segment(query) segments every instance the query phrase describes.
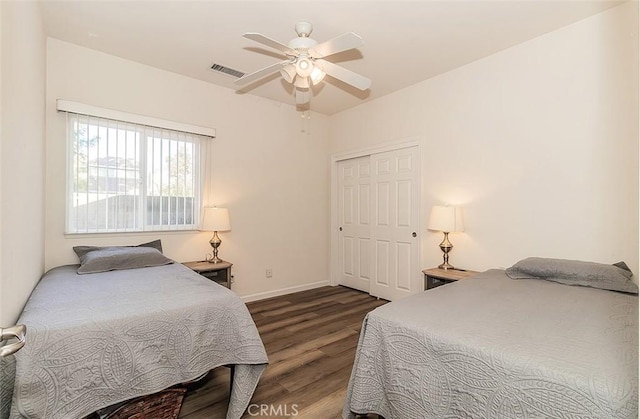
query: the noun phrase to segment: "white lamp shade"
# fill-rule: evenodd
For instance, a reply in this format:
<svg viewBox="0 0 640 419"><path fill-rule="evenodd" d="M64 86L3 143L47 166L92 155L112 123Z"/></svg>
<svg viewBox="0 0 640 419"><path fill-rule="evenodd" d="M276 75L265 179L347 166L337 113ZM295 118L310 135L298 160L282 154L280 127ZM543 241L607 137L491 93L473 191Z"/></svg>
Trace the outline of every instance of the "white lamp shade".
<svg viewBox="0 0 640 419"><path fill-rule="evenodd" d="M319 67L315 66L314 66L310 74L309 78L310 78L313 85L317 85L319 83L323 80L325 76L325 72L320 69Z"/></svg>
<svg viewBox="0 0 640 419"><path fill-rule="evenodd" d="M288 64L280 70L281 76L289 83L293 83L297 73L296 74L296 69L295 65L291 64Z"/></svg>
<svg viewBox="0 0 640 419"><path fill-rule="evenodd" d="M204 210L201 231L227 231L231 230L228 208L209 207L205 207Z"/></svg>
<svg viewBox="0 0 640 419"><path fill-rule="evenodd" d="M313 64L310 59L309 59L305 57L302 57L297 59L296 66L296 71L299 76L303 78L309 77L314 67Z"/></svg>
<svg viewBox="0 0 640 419"><path fill-rule="evenodd" d="M464 231L464 226L462 212L462 208L458 207L444 206L432 206L427 229L445 232L460 232Z"/></svg>
<svg viewBox="0 0 640 419"><path fill-rule="evenodd" d="M298 76L295 78L294 85L295 87L306 89L310 87L309 80L307 77L302 77Z"/></svg>

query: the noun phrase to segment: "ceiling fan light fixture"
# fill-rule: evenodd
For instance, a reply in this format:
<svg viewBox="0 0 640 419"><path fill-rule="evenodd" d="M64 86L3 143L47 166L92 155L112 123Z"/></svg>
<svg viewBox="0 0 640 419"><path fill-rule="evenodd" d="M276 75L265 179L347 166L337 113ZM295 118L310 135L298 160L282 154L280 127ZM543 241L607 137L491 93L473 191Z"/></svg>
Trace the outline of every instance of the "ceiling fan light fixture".
<svg viewBox="0 0 640 419"><path fill-rule="evenodd" d="M305 57L300 57L302 58L299 58L296 64L296 71L299 76L304 78L309 77L314 67L313 64L310 59Z"/></svg>
<svg viewBox="0 0 640 419"><path fill-rule="evenodd" d="M296 77L295 81L294 82L294 86L298 88L304 89L308 89L310 86L309 78L305 77Z"/></svg>
<svg viewBox="0 0 640 419"><path fill-rule="evenodd" d="M283 79L289 83L293 83L297 73L296 68L294 64L288 64L281 69L280 72Z"/></svg>
<svg viewBox="0 0 640 419"><path fill-rule="evenodd" d="M315 85L316 85L321 82L324 78L326 74L326 73L316 66L314 66L311 72L309 78L310 76L311 82Z"/></svg>

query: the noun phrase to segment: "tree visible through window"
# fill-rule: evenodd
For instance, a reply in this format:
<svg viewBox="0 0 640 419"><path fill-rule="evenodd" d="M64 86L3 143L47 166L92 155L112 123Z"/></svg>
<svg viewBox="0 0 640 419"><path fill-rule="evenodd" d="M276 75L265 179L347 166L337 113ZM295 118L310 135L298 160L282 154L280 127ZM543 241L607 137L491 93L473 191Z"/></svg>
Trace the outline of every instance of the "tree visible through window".
<svg viewBox="0 0 640 419"><path fill-rule="evenodd" d="M199 221L200 195L200 143L205 137L197 135L83 115L68 113L69 159L69 180L67 233L121 232L132 231L196 229Z"/></svg>

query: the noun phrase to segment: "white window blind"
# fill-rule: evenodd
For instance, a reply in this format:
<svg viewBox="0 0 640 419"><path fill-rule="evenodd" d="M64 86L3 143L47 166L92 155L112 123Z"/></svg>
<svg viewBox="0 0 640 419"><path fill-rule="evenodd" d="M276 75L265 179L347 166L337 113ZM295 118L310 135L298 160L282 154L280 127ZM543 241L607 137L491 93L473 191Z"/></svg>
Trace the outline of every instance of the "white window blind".
<svg viewBox="0 0 640 419"><path fill-rule="evenodd" d="M90 233L168 230L196 230L200 220L201 192L201 149L207 137L173 130L68 112L67 117L69 160L67 219L67 233Z"/></svg>

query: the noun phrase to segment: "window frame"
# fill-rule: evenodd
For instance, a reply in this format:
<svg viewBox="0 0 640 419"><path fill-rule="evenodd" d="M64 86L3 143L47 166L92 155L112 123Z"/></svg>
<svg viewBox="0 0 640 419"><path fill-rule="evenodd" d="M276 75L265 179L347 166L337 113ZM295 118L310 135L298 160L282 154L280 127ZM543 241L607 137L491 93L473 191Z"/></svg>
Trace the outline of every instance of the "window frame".
<svg viewBox="0 0 640 419"><path fill-rule="evenodd" d="M206 177L207 140L215 137L215 129L194 126L137 115L58 100L58 110L66 113L66 135L65 142L67 150L66 169L67 184L65 196L65 235L95 235L110 234L117 235L130 233L139 234L158 232L180 232L198 230L201 221L200 217L204 196L204 186ZM107 129L122 129L135 132L139 139L135 155L139 186L135 200L139 210L134 215L135 220L133 228L122 227L105 229L79 229L77 225L73 226L71 218L75 202L74 184L77 180L76 159L77 154L74 145L78 139L73 133L73 121L68 117L72 114L78 115L76 121L80 122L82 117L88 117L88 124L97 127L104 127L101 120L107 120ZM191 198L192 224L163 224L163 212L151 214L151 218L147 220L147 209L150 190L150 174L146 171L150 163L149 148L157 145L150 142L159 141L160 148L165 140L175 144L177 155L183 144L191 143L195 144L192 166L193 178L193 197L180 195L159 195L161 203L165 196L170 203L174 199L184 198L183 205L187 205L187 199ZM79 112L79 107L86 106L95 112ZM160 219L160 224L150 224L157 215ZM166 137L162 134L168 131L172 134ZM100 118L96 123L90 118ZM178 157L175 164L179 164L180 158ZM89 176L89 170L87 170L87 180Z"/></svg>

